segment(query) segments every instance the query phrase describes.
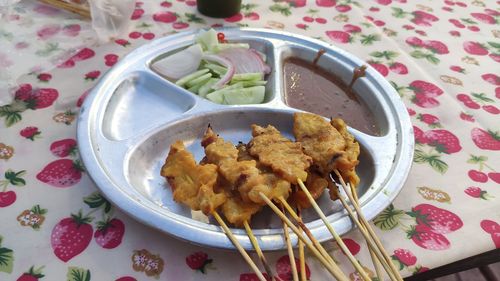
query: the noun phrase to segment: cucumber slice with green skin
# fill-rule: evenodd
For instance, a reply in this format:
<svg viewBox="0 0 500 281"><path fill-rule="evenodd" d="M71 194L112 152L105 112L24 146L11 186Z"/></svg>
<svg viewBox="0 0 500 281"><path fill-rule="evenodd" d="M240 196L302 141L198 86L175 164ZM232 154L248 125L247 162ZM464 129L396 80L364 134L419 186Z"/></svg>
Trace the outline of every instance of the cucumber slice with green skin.
<svg viewBox="0 0 500 281"><path fill-rule="evenodd" d="M182 78L176 81L175 84L182 87L183 86L188 82L191 80L195 79L209 72L209 69L202 69L185 76Z"/></svg>
<svg viewBox="0 0 500 281"><path fill-rule="evenodd" d="M215 78L211 78L203 85L202 85L198 91L198 95L205 98L207 94L213 91L212 86L220 79Z"/></svg>
<svg viewBox="0 0 500 281"><path fill-rule="evenodd" d="M240 83L242 84L244 88L256 86L263 86L267 84L267 81L237 81L232 83ZM232 85L231 82L230 85Z"/></svg>
<svg viewBox="0 0 500 281"><path fill-rule="evenodd" d="M223 95L224 91L220 90L219 91L215 91L206 95L206 98L211 101L218 104L224 104L224 97Z"/></svg>
<svg viewBox="0 0 500 281"><path fill-rule="evenodd" d="M187 89L189 91L195 94L198 94L201 87L205 85L210 79L210 77L207 78L199 83L195 84Z"/></svg>
<svg viewBox="0 0 500 281"><path fill-rule="evenodd" d="M206 98L216 103L222 104L226 104L224 100L224 92L226 92L232 90L236 90L243 89L243 83L235 83L237 84L227 86L221 89L215 91L206 95Z"/></svg>
<svg viewBox="0 0 500 281"><path fill-rule="evenodd" d="M207 73L203 75L191 80L186 83L186 86L189 87L189 88L199 84L202 83L202 85L212 77L212 75L211 73Z"/></svg>
<svg viewBox="0 0 500 281"><path fill-rule="evenodd" d="M249 44L245 43L220 43L218 44L213 46L210 51L212 51L215 53L217 53L227 49L236 48L243 48L248 49L250 48Z"/></svg>
<svg viewBox="0 0 500 281"><path fill-rule="evenodd" d="M210 63L208 63L203 66L211 71L219 75L220 76L222 76L227 72L227 68L224 67L216 64Z"/></svg>
<svg viewBox="0 0 500 281"><path fill-rule="evenodd" d="M212 51L215 46L219 45L219 44L217 36L217 32L213 29L210 29L206 31L200 31L196 37L196 43L199 43L205 51Z"/></svg>
<svg viewBox="0 0 500 281"><path fill-rule="evenodd" d="M262 80L263 78L263 74L261 73L244 73L242 74L234 74L231 80L232 81L255 81Z"/></svg>
<svg viewBox="0 0 500 281"><path fill-rule="evenodd" d="M254 87L239 89L235 89L223 91L222 96L223 94L223 99L222 99L225 104L231 105L254 104L259 104L263 102L265 97L265 86L254 86Z"/></svg>

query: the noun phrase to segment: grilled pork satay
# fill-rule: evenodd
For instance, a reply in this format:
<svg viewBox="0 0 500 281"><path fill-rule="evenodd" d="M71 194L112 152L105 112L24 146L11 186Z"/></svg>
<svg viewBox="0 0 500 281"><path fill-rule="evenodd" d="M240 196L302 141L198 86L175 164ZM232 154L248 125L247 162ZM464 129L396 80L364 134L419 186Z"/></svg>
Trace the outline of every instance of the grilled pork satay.
<svg viewBox="0 0 500 281"><path fill-rule="evenodd" d="M312 158L304 154L300 143L290 141L290 140L282 136L276 128L270 125L265 128L257 125L252 125L252 132L253 138L248 145L248 150L250 154L258 159L262 164L271 168L274 173L293 184L297 184L297 177L304 181L307 179L307 173L306 171L312 163Z"/></svg>
<svg viewBox="0 0 500 281"><path fill-rule="evenodd" d="M161 170L161 175L165 176L173 191L173 197L176 202L180 202L186 204L193 210L200 210L206 215L211 213L225 202L227 198L224 193L214 193L214 186L217 180L217 166L212 164L201 165L197 165L193 156L190 152L186 151L182 141L176 141L171 147L166 161Z"/></svg>
<svg viewBox="0 0 500 281"><path fill-rule="evenodd" d="M238 161L249 160L253 160L257 161L257 167L265 178L267 183L272 186L272 190L270 196L267 197L271 199L282 197L287 199L291 191L291 183L275 175L270 168L264 165L249 153L246 145L240 142L237 146L238 152Z"/></svg>
<svg viewBox="0 0 500 281"><path fill-rule="evenodd" d="M229 197L227 201L222 205L222 212L227 220L234 225L238 227L242 227L245 221L250 222L252 216L259 211L262 207L261 205L251 202L245 202L238 196L233 197Z"/></svg>
<svg viewBox="0 0 500 281"><path fill-rule="evenodd" d="M265 203L259 195L260 191L267 196L271 196L273 186L269 182L266 177L262 176L260 170L256 167L257 163L255 160L248 160L238 161L238 151L233 144L216 135L209 126L202 140L202 146L204 146L208 162L217 165L219 173L225 178L234 189L238 191L243 201L249 203L253 202L263 206Z"/></svg>
<svg viewBox="0 0 500 281"><path fill-rule="evenodd" d="M330 124L338 130L343 137L346 143L345 153L344 157L339 158L336 164L339 171L346 182L351 183L356 187L360 181L359 177L355 171L355 166L359 163L358 159L360 152L360 148L359 143L356 142L353 136L347 130L347 125L341 118L336 118L331 120Z"/></svg>
<svg viewBox="0 0 500 281"><path fill-rule="evenodd" d="M354 138L347 130L346 124L340 119L333 119L330 124L322 117L314 114L306 113L295 113L294 118L294 127L293 129L296 140L302 144L306 154L312 157L315 166L320 172L324 176L336 169L340 172L344 179L351 181L356 186L359 182L359 178L355 172L355 167L359 162L357 159L359 155L359 144L355 142Z"/></svg>
<svg viewBox="0 0 500 281"><path fill-rule="evenodd" d="M325 179L325 177L314 171L310 171L305 184L307 188L314 200L318 199L323 193L328 186L330 182ZM291 203L303 209L311 207L311 204L305 193L298 187L297 190L291 194Z"/></svg>

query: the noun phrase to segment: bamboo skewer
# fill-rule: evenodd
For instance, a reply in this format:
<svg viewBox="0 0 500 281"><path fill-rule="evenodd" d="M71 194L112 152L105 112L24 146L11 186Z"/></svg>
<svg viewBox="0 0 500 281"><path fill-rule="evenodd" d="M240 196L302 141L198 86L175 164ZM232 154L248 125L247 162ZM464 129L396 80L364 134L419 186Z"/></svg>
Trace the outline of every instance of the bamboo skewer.
<svg viewBox="0 0 500 281"><path fill-rule="evenodd" d="M339 195L339 199L344 207L348 212L350 216L353 220L365 239L369 248L370 246L374 251L376 256L381 262L381 263L385 270L388 274L391 280L396 281L397 281L397 279L394 275L391 268L390 267L385 261L382 254L378 248L376 247L375 243L368 232L367 231L358 220L356 216L351 209L343 197Z"/></svg>
<svg viewBox="0 0 500 281"><path fill-rule="evenodd" d="M373 230L364 217L361 210L357 204L355 204L354 200L348 188L338 170L334 170L335 173L339 179L344 190L352 204L358 215L360 219L359 222L357 219L353 219L356 224L366 240L375 251L375 253L381 262L386 271L390 276L392 280L404 281L400 275L399 272L395 267L382 245L380 241L376 235ZM343 197L339 193L339 198L346 209L352 218L356 217L351 209ZM365 227L361 226L361 221L362 222Z"/></svg>
<svg viewBox="0 0 500 281"><path fill-rule="evenodd" d="M300 268L300 280L303 281L307 281L307 278L305 264L304 244L299 238L298 243L299 260ZM302 221L300 208L297 207L297 213L300 220Z"/></svg>
<svg viewBox="0 0 500 281"><path fill-rule="evenodd" d="M302 240L304 243L313 253L323 265L337 280L342 281L347 281L349 280L336 264L332 264L328 262L310 242L303 236L301 232L279 209L266 195L261 192L260 191L259 195L266 203L287 225L296 234L298 238Z"/></svg>
<svg viewBox="0 0 500 281"><path fill-rule="evenodd" d="M323 256L326 260L332 264L336 264L333 258L328 254L324 248L319 242L312 234L295 212L285 199L282 197L277 197L280 202L286 209L299 226L304 232L308 237L309 239L313 244Z"/></svg>
<svg viewBox="0 0 500 281"><path fill-rule="evenodd" d="M69 3L59 0L38 0L41 2L54 7L66 10L67 11L77 14L85 18L90 19L91 17L90 11L89 9L76 4L73 4Z"/></svg>
<svg viewBox="0 0 500 281"><path fill-rule="evenodd" d="M292 273L293 281L298 281L298 274L296 265L295 260L295 258L292 245L291 242L290 236L289 235L287 226L285 222L283 222L283 229L285 240L287 245L287 249L290 262L290 266L292 270Z"/></svg>
<svg viewBox="0 0 500 281"><path fill-rule="evenodd" d="M340 247L363 279L363 280L370 281L371 279L367 274L363 268L349 250L343 241L330 224L327 219L325 215L317 204L312 196L302 181L299 178L298 181L299 186L305 194L315 210L322 220Z"/></svg>
<svg viewBox="0 0 500 281"><path fill-rule="evenodd" d="M228 238L229 238L245 260L256 274L260 281L266 281L266 279L253 261L238 241L237 239L219 215L215 210L212 214L214 217L218 222L224 231Z"/></svg>
<svg viewBox="0 0 500 281"><path fill-rule="evenodd" d="M373 265L375 269L378 280L383 280L383 273L381 267L380 261L377 258L372 247L368 246L369 253L372 260ZM350 182L351 193L353 196L355 204L359 205L359 199L353 184L351 183ZM366 232L366 227L362 222L361 224L365 230ZM358 218L359 220L359 216L358 214Z"/></svg>
<svg viewBox="0 0 500 281"><path fill-rule="evenodd" d="M275 281L274 275L262 251L255 236L254 235L252 230L247 221L245 221L244 224L245 229L250 240L266 272L271 279L271 280Z"/></svg>

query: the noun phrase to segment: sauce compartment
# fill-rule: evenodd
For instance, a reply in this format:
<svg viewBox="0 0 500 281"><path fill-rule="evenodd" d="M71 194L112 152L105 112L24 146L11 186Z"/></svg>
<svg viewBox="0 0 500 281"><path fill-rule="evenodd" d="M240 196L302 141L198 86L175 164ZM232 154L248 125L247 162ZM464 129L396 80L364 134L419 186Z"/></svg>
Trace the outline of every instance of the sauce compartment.
<svg viewBox="0 0 500 281"><path fill-rule="evenodd" d="M232 41L230 37L226 38L229 43L247 43L252 48L266 55L266 64L271 67L271 72L264 77L267 82L265 86L265 97L262 105L271 101L275 98L276 89L275 78L277 74L276 70L274 66L275 58L273 46L271 42L266 40L256 39L243 39L233 40ZM185 49L193 44L191 41L190 44L184 46L173 50L170 50L156 57L149 62L148 67L152 71L167 81L173 86L181 88L179 86L175 85L175 81L171 81L171 80L163 76L152 67L151 66L155 63L162 59ZM212 101L202 98L210 103L214 103Z"/></svg>
<svg viewBox="0 0 500 281"><path fill-rule="evenodd" d="M315 113L327 117L338 117L344 119L349 126L373 136L386 134L387 120L379 101L371 94L373 90L367 84L368 80L362 77L355 80L352 89L348 88L353 78L354 66L348 65L328 52L320 53L316 50L301 47L287 46L282 48L279 66L282 70L282 99L284 103L291 107ZM313 63L317 58L317 64Z"/></svg>
<svg viewBox="0 0 500 281"><path fill-rule="evenodd" d="M163 124L177 117L192 108L195 104L195 99L187 93L182 93L183 89L175 88L166 84L162 79L145 72L133 72L126 78L122 80L109 101L106 108L103 120L102 132L105 137L112 140L123 140L134 136L139 135L155 125Z"/></svg>
<svg viewBox="0 0 500 281"><path fill-rule="evenodd" d="M126 162L124 174L127 175L127 182L148 200L161 208L190 219L194 218L191 210L182 204L173 201L171 188L164 178L160 176L160 171L170 149L170 145L177 140L183 140L187 150L191 151L198 162L204 157L204 150L200 143L202 137L209 123L217 134L236 145L240 141L248 143L251 138L251 124L266 125L270 124L276 127L287 138L294 140L292 131L293 127L293 111L287 110L277 110L258 108L229 108L216 112L206 113L178 120L156 131L135 146L125 161ZM362 183L358 186L358 192L360 196L365 193L372 184L375 176L375 167L373 159L363 147L360 156L360 165L357 171ZM268 228L278 231L282 230L282 221L266 208L255 215L252 221L252 227L256 229L264 229ZM327 216L333 221L343 216L341 203L330 200L327 189L317 201ZM310 208L303 211L303 218L306 223L311 223L311 227L321 227L322 223L314 210ZM214 221L209 222L214 225L219 225Z"/></svg>

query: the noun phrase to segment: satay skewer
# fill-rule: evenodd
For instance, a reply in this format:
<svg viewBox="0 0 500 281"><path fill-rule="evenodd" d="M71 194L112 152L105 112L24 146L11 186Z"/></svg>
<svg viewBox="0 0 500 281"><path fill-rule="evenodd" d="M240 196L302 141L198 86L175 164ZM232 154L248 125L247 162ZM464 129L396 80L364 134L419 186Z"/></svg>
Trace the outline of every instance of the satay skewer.
<svg viewBox="0 0 500 281"><path fill-rule="evenodd" d="M369 248L372 248L377 258L381 263L387 273L392 281L397 281L397 279L391 269L384 259L380 251L375 244L375 243L368 232L363 226L347 203L343 197L339 194L339 199L351 218L354 222L365 239Z"/></svg>
<svg viewBox="0 0 500 281"><path fill-rule="evenodd" d="M265 257L251 228L247 221L244 221L244 227L249 238L264 268L266 272L270 277L272 281L276 280L272 271Z"/></svg>
<svg viewBox="0 0 500 281"><path fill-rule="evenodd" d="M322 254L320 254L318 250L303 236L301 232L266 195L261 192L260 191L259 195L274 212L279 216L281 220L285 222L290 229L296 234L299 239L303 241L305 245L309 248L322 264L337 280L342 281L347 281L349 280L341 270L336 263L332 264L325 259Z"/></svg>
<svg viewBox="0 0 500 281"><path fill-rule="evenodd" d="M283 197L278 197L279 202L281 203L303 231L316 248L323 256L326 260L332 264L336 264L333 258L328 254L324 248L319 242L312 234L295 212L293 209Z"/></svg>
<svg viewBox="0 0 500 281"><path fill-rule="evenodd" d="M232 242L237 249L245 260L256 274L260 281L266 281L266 279L253 261L245 250L238 241L237 239L223 220L220 216L215 210L214 212L212 212L213 217L216 219L224 231L226 235Z"/></svg>
<svg viewBox="0 0 500 281"><path fill-rule="evenodd" d="M383 273L381 267L381 263L376 256L373 248L369 246L368 247L369 253L372 260L372 262L374 266L378 280L383 280ZM353 196L355 204L359 205L359 199L356 191L354 186L351 182L350 185L351 193ZM365 223L361 223L361 224L364 228L366 231L366 225L363 224ZM359 220L359 216L358 214L358 218Z"/></svg>
<svg viewBox="0 0 500 281"><path fill-rule="evenodd" d="M295 261L295 257L292 246L290 237L288 232L288 228L285 222L283 222L283 231L285 239L287 246L287 250L290 262L290 266L292 270L292 273L293 281L300 281L298 280L298 276L297 267ZM284 213L284 211L282 208L282 212Z"/></svg>
<svg viewBox="0 0 500 281"><path fill-rule="evenodd" d="M363 280L370 281L371 279L367 274L363 268L349 250L341 238L336 232L330 224L327 219L325 215L313 198L309 191L304 184L299 178L298 183L299 186L305 194L309 201L328 229L334 238L337 243L348 258L351 263L361 276Z"/></svg>
<svg viewBox="0 0 500 281"><path fill-rule="evenodd" d="M352 204L358 215L360 219L358 221L357 217L347 203L343 197L339 193L339 198L344 206L364 237L368 245L374 250L377 257L388 274L391 280L403 281L403 280L398 271L387 254L380 241L364 217L361 210L359 206L355 203L353 198L339 171L334 169L334 172L337 176L344 190ZM333 178L330 179L335 182Z"/></svg>
<svg viewBox="0 0 500 281"><path fill-rule="evenodd" d="M300 270L300 280L303 281L307 281L307 277L305 263L304 243L299 238L298 243L299 260ZM302 220L301 214L301 210L298 206L297 209L297 214L300 220Z"/></svg>
<svg viewBox="0 0 500 281"><path fill-rule="evenodd" d="M70 12L75 13L87 19L91 19L90 9L87 7L83 7L79 5L65 2L66 1L50 0L40 0L41 2L52 6L58 8L63 9Z"/></svg>

